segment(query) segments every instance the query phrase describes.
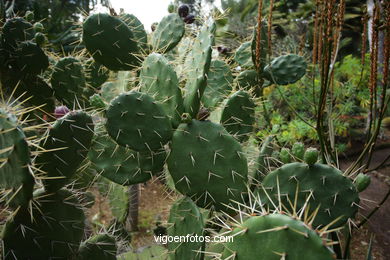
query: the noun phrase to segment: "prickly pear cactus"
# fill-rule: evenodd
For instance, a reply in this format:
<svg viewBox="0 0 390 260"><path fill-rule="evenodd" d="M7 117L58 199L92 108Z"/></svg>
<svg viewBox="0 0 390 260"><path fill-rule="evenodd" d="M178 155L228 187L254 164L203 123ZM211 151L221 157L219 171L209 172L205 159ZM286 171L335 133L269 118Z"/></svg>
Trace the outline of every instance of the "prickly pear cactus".
<svg viewBox="0 0 390 260"><path fill-rule="evenodd" d="M24 75L28 74L33 75L40 74L48 68L49 64L48 56L44 52L37 44L30 41L26 41L19 44L11 58L12 60L14 57L15 61L13 64L17 65L14 67Z"/></svg>
<svg viewBox="0 0 390 260"><path fill-rule="evenodd" d="M109 79L109 71L104 66L99 64L92 59L92 58L87 60L84 64L85 78L86 82L93 88L98 88Z"/></svg>
<svg viewBox="0 0 390 260"><path fill-rule="evenodd" d="M55 97L69 107L73 107L75 103L76 104L75 100L79 100L81 101L87 99L83 95L86 85L84 73L84 70L81 63L76 58L72 57L66 57L57 61L57 62L54 66L53 72L51 76L51 84L53 88Z"/></svg>
<svg viewBox="0 0 390 260"><path fill-rule="evenodd" d="M244 90L240 90L233 94L227 101L222 113L221 119L221 123L229 133L237 138L241 142L248 140L249 136L253 131L255 121L254 114L255 105L250 95Z"/></svg>
<svg viewBox="0 0 390 260"><path fill-rule="evenodd" d="M115 238L107 234L98 234L81 243L78 255L78 259L83 260L97 259L108 260L116 260L116 256L117 250Z"/></svg>
<svg viewBox="0 0 390 260"><path fill-rule="evenodd" d="M2 194L0 199L0 203L5 202L5 205L15 208L22 206L26 206L32 197L34 183L34 179L29 170L30 158L30 153L25 134L21 128L16 117L2 108L0 108L0 158L1 162L0 169L0 190Z"/></svg>
<svg viewBox="0 0 390 260"><path fill-rule="evenodd" d="M200 108L200 102L207 85L207 76L210 66L211 61L212 47L214 44L214 35L216 28L215 22L209 19L202 27L193 45L191 50L186 59L185 64L186 77L187 79L185 87L184 107L186 112L195 118Z"/></svg>
<svg viewBox="0 0 390 260"><path fill-rule="evenodd" d="M178 14L171 14L164 17L159 23L156 29L152 35L152 42L153 50L157 52L164 53L169 51L175 47L180 41L184 34L185 30L185 26L183 21Z"/></svg>
<svg viewBox="0 0 390 260"><path fill-rule="evenodd" d="M94 126L91 117L84 112L80 111L73 111L58 119L51 128L46 138L39 144L43 147L44 151L40 153L35 162L35 166L40 169L40 175L42 175L45 188L49 191L55 191L67 184L81 163L86 158L94 132Z"/></svg>
<svg viewBox="0 0 390 260"><path fill-rule="evenodd" d="M263 142L260 148L259 154L257 160L257 167L255 175L255 184L258 182L262 182L262 181L269 171L269 159L274 151L272 142L274 138L273 136L268 136Z"/></svg>
<svg viewBox="0 0 390 260"><path fill-rule="evenodd" d="M157 104L153 98L146 94L134 91L131 91L120 95L112 101L106 112L107 121L106 124L106 128L108 133L118 144L136 151L155 151L160 149L172 138L172 127L168 117L160 104Z"/></svg>
<svg viewBox="0 0 390 260"><path fill-rule="evenodd" d="M250 217L232 231L229 235L234 236L234 240L225 244L221 259L253 260L257 259L278 260L282 259L297 260L307 260L311 259L326 260L334 259L333 254L318 234L308 226L300 221L282 214L272 214L270 215Z"/></svg>
<svg viewBox="0 0 390 260"><path fill-rule="evenodd" d="M174 182L176 190L190 197L199 207L208 208L214 208L219 211L232 211L226 206L235 203L232 201L242 201L243 194L247 191L248 171L247 161L240 145L222 126L208 121L201 121L193 120L187 124L181 124L175 132L171 144L171 152L167 160L168 168Z"/></svg>
<svg viewBox="0 0 390 260"><path fill-rule="evenodd" d="M204 231L204 221L202 215L197 207L191 199L187 197L184 197L175 202L172 206L170 211L169 220L168 218L169 227L167 231L169 236L188 236L186 235L195 236L202 236ZM191 259L196 260L202 259L202 248L204 243L199 242L195 243L187 243L173 242L168 244L168 248L171 260Z"/></svg>
<svg viewBox="0 0 390 260"><path fill-rule="evenodd" d="M166 154L164 150L154 152L146 151L141 153L133 151L128 148L120 146L111 138L108 135L101 127L97 127L97 133L94 138L88 154L88 157L99 174L108 179L120 185L130 185L145 182L150 179L153 175L157 175L163 171L163 166L165 162Z"/></svg>
<svg viewBox="0 0 390 260"><path fill-rule="evenodd" d="M32 24L28 22L24 19L20 17L16 17L8 20L3 26L2 31L3 47L9 52L15 51L20 43L28 41L33 39L34 35L34 30Z"/></svg>
<svg viewBox="0 0 390 260"><path fill-rule="evenodd" d="M139 47L133 33L126 24L118 18L105 13L98 13L90 16L86 19L83 25L83 41L88 51L97 62L107 67L108 69L116 71L121 70L131 70L139 66L140 62Z"/></svg>
<svg viewBox="0 0 390 260"><path fill-rule="evenodd" d="M202 102L205 107L211 109L216 107L223 99L229 95L232 90L233 77L229 66L224 61L220 60L212 60L211 63L207 79L207 86L205 90L202 98Z"/></svg>
<svg viewBox="0 0 390 260"><path fill-rule="evenodd" d="M294 143L291 150L292 154L295 158L299 160L303 160L304 158L305 149L304 144L300 142L295 142L297 143Z"/></svg>
<svg viewBox="0 0 390 260"><path fill-rule="evenodd" d="M304 161L310 166L314 164L318 161L318 157L319 153L317 149L311 147L307 149L304 154Z"/></svg>
<svg viewBox="0 0 390 260"><path fill-rule="evenodd" d="M241 67L246 68L250 68L254 66L252 59L251 46L252 43L249 41L247 42L245 42L239 46L239 47L236 51L234 57L234 59Z"/></svg>
<svg viewBox="0 0 390 260"><path fill-rule="evenodd" d="M359 198L357 190L350 179L342 174L339 170L330 166L322 164L314 164L309 166L308 164L295 162L283 166L267 175L262 182L262 187L257 192L268 206L272 207L272 203L277 206L280 198L281 204L288 208L291 212L295 212L301 209L307 204L307 210L309 210L309 215L318 210L315 215L313 226L317 227L321 226L323 227L329 224L333 227L338 227L344 225L349 219L354 217L358 209ZM295 209L290 205L296 205Z"/></svg>
<svg viewBox="0 0 390 260"><path fill-rule="evenodd" d="M180 123L182 113L184 112L182 95L179 86L179 82L175 71L168 61L162 54L152 53L144 60L140 74L140 79L141 91L153 97L158 102L161 104L165 112L169 117L174 127L177 127Z"/></svg>
<svg viewBox="0 0 390 260"><path fill-rule="evenodd" d="M369 186L371 182L371 178L370 176L366 174L360 173L356 178L354 182L354 184L358 192L362 192L363 191Z"/></svg>
<svg viewBox="0 0 390 260"><path fill-rule="evenodd" d="M80 243L84 235L84 225L85 218L83 210L79 208L79 203L74 194L66 190L60 190L55 193L47 193L41 190L35 193L35 203L32 204L31 213L26 209L19 210L14 217L7 221L2 236L4 247L4 253L5 259L70 259L77 252Z"/></svg>
<svg viewBox="0 0 390 260"><path fill-rule="evenodd" d="M247 70L243 71L236 77L235 82L238 88L247 90L248 91L252 89L257 86L258 86L259 82L259 78L258 73L254 70Z"/></svg>
<svg viewBox="0 0 390 260"><path fill-rule="evenodd" d="M291 153L289 148L283 147L280 152L279 155L281 162L285 164L291 163L292 158L291 157Z"/></svg>
<svg viewBox="0 0 390 260"><path fill-rule="evenodd" d="M134 39L137 43L139 48L142 52L146 52L148 47L147 38L147 34L144 28L144 26L141 22L135 15L131 14L126 14L126 13L120 15L120 19L125 22L134 35Z"/></svg>
<svg viewBox="0 0 390 260"><path fill-rule="evenodd" d="M286 85L294 83L301 79L306 73L307 64L304 58L300 56L292 54L276 57L271 63L264 68L264 77L268 80L275 84L282 85Z"/></svg>

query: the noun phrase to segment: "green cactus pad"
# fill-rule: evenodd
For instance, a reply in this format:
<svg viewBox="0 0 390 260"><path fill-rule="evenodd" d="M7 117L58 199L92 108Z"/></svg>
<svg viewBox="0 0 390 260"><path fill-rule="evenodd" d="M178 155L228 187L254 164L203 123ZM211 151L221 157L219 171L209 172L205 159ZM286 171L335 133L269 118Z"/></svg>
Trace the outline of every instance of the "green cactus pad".
<svg viewBox="0 0 390 260"><path fill-rule="evenodd" d="M300 142L295 142L297 143L294 143L291 150L292 154L295 158L299 160L303 160L304 158L305 149L304 144Z"/></svg>
<svg viewBox="0 0 390 260"><path fill-rule="evenodd" d="M171 14L164 17L160 22L155 30L152 35L152 43L153 49L157 52L165 53L174 48L180 41L184 34L185 30L185 26L183 21L178 14Z"/></svg>
<svg viewBox="0 0 390 260"><path fill-rule="evenodd" d="M297 260L330 260L334 259L333 252L323 244L325 243L318 234L301 221L292 218L285 215L277 214L270 214L272 215L258 216L251 217L243 222L240 226L235 228L229 235L234 236L234 241L225 243L225 248L222 254L222 259L249 260L265 259L270 260L278 260L282 259Z"/></svg>
<svg viewBox="0 0 390 260"><path fill-rule="evenodd" d="M311 147L307 149L304 154L304 161L310 166L314 164L318 161L318 157L319 153L317 149Z"/></svg>
<svg viewBox="0 0 390 260"><path fill-rule="evenodd" d="M112 214L118 222L123 223L125 223L129 212L130 200L129 188L112 182L107 181L108 190L104 191L107 192L107 196L109 203L110 209Z"/></svg>
<svg viewBox="0 0 390 260"><path fill-rule="evenodd" d="M167 232L169 236L188 236L186 235L195 236L202 236L204 231L204 221L201 213L198 208L190 198L185 197L176 201L171 207L168 221L169 225ZM202 259L202 253L201 253L204 243L198 242L191 243L179 242L173 242L168 244L168 248L171 260L178 260L187 259L198 260Z"/></svg>
<svg viewBox="0 0 390 260"><path fill-rule="evenodd" d="M79 203L75 196L66 190L61 190L56 193L50 194L40 191L35 194L36 200L32 207L32 213L27 210L19 210L13 219L8 220L5 226L3 234L4 250L5 259L71 259L71 256L75 254L84 235L84 226L85 216L83 210L79 208Z"/></svg>
<svg viewBox="0 0 390 260"><path fill-rule="evenodd" d="M274 138L273 136L268 136L263 142L260 148L259 154L257 160L257 164L255 176L255 181L257 182L261 182L268 173L269 171L269 157L271 157L273 151L274 151L272 142Z"/></svg>
<svg viewBox="0 0 390 260"><path fill-rule="evenodd" d="M248 42L245 42L242 44L240 46L236 51L234 57L234 59L241 67L246 68L251 68L254 66L252 58L251 45L252 44L249 40Z"/></svg>
<svg viewBox="0 0 390 260"><path fill-rule="evenodd" d="M30 41L26 41L19 44L15 51L16 65L19 71L24 74L31 74L35 75L41 73L47 69L49 65L48 57L38 45Z"/></svg>
<svg viewBox="0 0 390 260"><path fill-rule="evenodd" d="M223 110L221 118L221 123L229 133L233 135L241 142L248 140L249 136L253 131L255 120L254 116L254 112L255 105L250 95L244 90L240 90L229 97Z"/></svg>
<svg viewBox="0 0 390 260"><path fill-rule="evenodd" d="M46 36L42 33L41 32L37 32L36 34L35 32L34 39L36 44L41 47L45 45L47 41L47 40Z"/></svg>
<svg viewBox="0 0 390 260"><path fill-rule="evenodd" d="M369 186L371 182L371 178L370 176L366 174L360 173L356 178L354 184L358 192L362 192L363 191Z"/></svg>
<svg viewBox="0 0 390 260"><path fill-rule="evenodd" d="M134 40L136 41L138 45L140 50L146 51L148 47L147 40L147 34L144 28L144 26L138 18L132 14L120 14L120 19L125 22L132 32L134 36Z"/></svg>
<svg viewBox="0 0 390 260"><path fill-rule="evenodd" d="M257 70L258 70L259 76L262 75L264 67L267 62L268 44L268 27L267 23L263 21L261 24L260 32L261 36L260 48L259 57L255 57L257 56L257 24L255 27L253 31L253 35L251 43L251 47L252 61L255 66L259 66Z"/></svg>
<svg viewBox="0 0 390 260"><path fill-rule="evenodd" d="M32 197L34 183L34 179L29 170L30 154L25 135L18 123L17 118L0 107L0 158L1 162L0 169L0 190L2 194L0 198L0 202L5 201L5 204L13 208L16 208L20 206L26 206Z"/></svg>
<svg viewBox="0 0 390 260"><path fill-rule="evenodd" d="M166 156L166 152L163 150L155 152L145 151L147 152L135 152L125 147L120 146L104 131L98 131L101 130L97 127L97 133L94 138L88 156L98 173L112 181L121 185L130 185L145 182L150 179L152 175L157 175L162 172Z"/></svg>
<svg viewBox="0 0 390 260"><path fill-rule="evenodd" d="M116 256L117 250L115 238L107 234L98 234L81 243L78 255L78 259L83 260L116 260Z"/></svg>
<svg viewBox="0 0 390 260"><path fill-rule="evenodd" d="M207 85L207 76L210 66L211 61L212 47L214 44L214 35L216 28L215 22L209 19L202 27L200 32L192 46L192 48L187 57L185 63L185 68L187 81L185 87L186 95L185 93L184 104L185 111L195 118L200 107L200 102Z"/></svg>
<svg viewBox="0 0 390 260"><path fill-rule="evenodd" d="M247 70L243 71L236 77L235 82L238 87L244 89L248 91L257 86L260 84L259 81L258 73L254 70Z"/></svg>
<svg viewBox="0 0 390 260"><path fill-rule="evenodd" d="M102 65L101 65L96 62L91 58L86 61L84 65L85 71L85 78L86 82L94 88L98 88L109 79L109 71Z"/></svg>
<svg viewBox="0 0 390 260"><path fill-rule="evenodd" d="M222 126L208 121L201 121L193 120L188 124L181 124L175 132L171 144L171 152L167 161L169 171L175 184L176 189L180 192L192 198L199 207L208 208L212 207L219 211L231 211L226 205L235 205L233 201L242 201L242 194L247 191L248 170L247 161L240 145Z"/></svg>
<svg viewBox="0 0 390 260"><path fill-rule="evenodd" d="M57 61L54 67L51 77L51 84L54 90L54 94L56 98L64 103L67 107L73 107L77 98L79 100L84 100L86 99L83 95L85 88L86 88L85 83L84 70L82 65L76 58L70 57L66 57Z"/></svg>
<svg viewBox="0 0 390 260"><path fill-rule="evenodd" d="M162 54L152 53L144 60L140 74L140 84L141 86L140 91L153 97L155 101L161 104L164 111L167 114L171 121L173 126L176 127L180 124L180 120L181 116L184 111L182 97L178 79L173 67L169 64L167 59Z"/></svg>
<svg viewBox="0 0 390 260"><path fill-rule="evenodd" d="M108 133L118 144L136 151L153 151L158 150L170 140L173 132L169 118L165 113L161 105L156 103L153 98L146 94L134 91L132 91L120 95L112 101L106 112L107 121L106 124L106 128Z"/></svg>
<svg viewBox="0 0 390 260"><path fill-rule="evenodd" d="M2 29L3 47L7 50L11 52L15 51L20 43L34 39L34 32L32 24L23 19L24 18L16 17L11 19L7 20Z"/></svg>
<svg viewBox="0 0 390 260"><path fill-rule="evenodd" d="M291 153L289 148L283 147L280 152L279 155L281 162L285 164L291 163L292 158L291 157Z"/></svg>
<svg viewBox="0 0 390 260"><path fill-rule="evenodd" d="M102 64L111 70L117 71L120 70L131 70L135 68L140 64L139 49L137 42L134 37L134 34L125 23L118 18L105 13L98 13L90 16L86 19L83 25L83 41L88 51L98 63Z"/></svg>
<svg viewBox="0 0 390 260"><path fill-rule="evenodd" d="M302 56L292 54L276 57L271 63L264 68L264 77L271 82L275 84L282 85L286 85L294 83L301 79L306 73L307 64L305 60Z"/></svg>
<svg viewBox="0 0 390 260"><path fill-rule="evenodd" d="M33 29L34 27L35 32L44 32L44 27L42 23L38 22L37 22L33 24Z"/></svg>
<svg viewBox="0 0 390 260"><path fill-rule="evenodd" d="M51 128L47 137L39 144L44 148L44 152L39 155L36 160L36 166L40 168L45 174L43 181L45 188L49 191L55 191L59 189L70 181L70 179L76 171L80 164L86 157L90 146L94 131L94 126L91 117L84 112L80 111L75 111L67 114L63 117L57 120Z"/></svg>
<svg viewBox="0 0 390 260"><path fill-rule="evenodd" d="M115 82L105 82L101 87L101 94L102 98L106 103L110 103L115 97L122 93L123 93L122 89L117 86L119 85Z"/></svg>
<svg viewBox="0 0 390 260"><path fill-rule="evenodd" d="M328 225L333 221L332 227L338 227L344 225L348 219L353 218L357 211L359 200L358 192L350 179L342 175L340 171L330 166L322 164L316 164L309 166L304 163L296 163L287 164L276 170L268 174L264 179L262 183L263 188L260 188L258 192L263 200L268 206L272 207L272 203L268 199L269 196L277 206L280 194L281 203L291 212L293 212L292 205L296 204L296 211L300 210L305 204L309 195L308 205L309 215L315 211L319 207L318 212L313 223L315 227ZM263 194L267 191L268 196Z"/></svg>
<svg viewBox="0 0 390 260"><path fill-rule="evenodd" d="M202 102L205 107L210 109L214 108L223 100L229 95L232 89L233 77L230 68L224 61L220 60L212 60L211 63L207 79L207 86L205 90L202 98Z"/></svg>
<svg viewBox="0 0 390 260"><path fill-rule="evenodd" d="M166 260L168 259L168 255L167 251L163 246L157 245L151 245L153 246L149 246L142 248L138 249L137 252L129 252L119 255L117 259L120 260Z"/></svg>

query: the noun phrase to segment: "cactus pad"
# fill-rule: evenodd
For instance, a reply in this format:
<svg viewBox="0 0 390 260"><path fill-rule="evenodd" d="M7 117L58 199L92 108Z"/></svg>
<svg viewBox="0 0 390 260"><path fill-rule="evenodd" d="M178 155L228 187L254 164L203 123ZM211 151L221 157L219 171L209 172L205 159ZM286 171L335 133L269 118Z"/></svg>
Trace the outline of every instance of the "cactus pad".
<svg viewBox="0 0 390 260"><path fill-rule="evenodd" d="M359 199L357 190L350 179L342 175L340 171L330 166L321 164L315 164L310 166L304 163L296 163L287 164L276 170L268 174L264 179L262 184L264 189L260 189L259 193L267 204L271 207L272 203L268 200L268 196L277 204L279 200L279 195L283 205L293 212L291 205L296 203L296 210L301 209L305 204L307 199L308 209L310 214L319 208L313 223L315 227L328 225L333 221L332 227L336 227L344 225L348 219L353 218L358 208ZM263 192L267 192L267 197Z"/></svg>
<svg viewBox="0 0 390 260"><path fill-rule="evenodd" d="M55 64L51 78L51 84L54 90L54 94L56 98L64 103L67 107L73 107L75 103L75 99L86 99L83 96L83 92L85 88L85 81L84 72L83 68L81 64L76 58L70 57L66 57L61 59Z"/></svg>
<svg viewBox="0 0 390 260"><path fill-rule="evenodd" d="M264 77L271 82L275 84L282 85L286 85L294 83L301 79L306 73L307 64L304 58L300 56L292 54L276 57L271 63L264 68Z"/></svg>
<svg viewBox="0 0 390 260"><path fill-rule="evenodd" d="M204 231L204 221L202 215L197 207L189 197L185 197L180 199L173 204L171 208L169 217L168 222L170 226L167 231L169 236L185 236L189 235L192 236L202 236ZM173 260L189 259L196 260L202 259L202 255L201 251L204 243L199 242L191 243L176 242L168 243L168 247L170 255L170 259Z"/></svg>
<svg viewBox="0 0 390 260"><path fill-rule="evenodd" d="M111 70L117 71L120 70L131 70L137 67L140 62L140 57L138 57L139 49L137 42L134 38L134 34L125 23L118 18L108 14L98 13L90 16L86 19L83 25L83 41L88 51L98 63L102 64Z"/></svg>
<svg viewBox="0 0 390 260"><path fill-rule="evenodd" d="M175 184L176 189L180 192L192 198L199 207L208 208L213 207L219 211L231 211L226 205L233 204L232 201L241 201L243 193L247 191L248 170L247 161L242 151L240 144L231 136L226 131L223 126L207 121L201 121L193 120L188 124L181 124L175 132L172 140L171 151L167 161L169 171Z"/></svg>
<svg viewBox="0 0 390 260"><path fill-rule="evenodd" d="M121 14L120 16L121 20L125 22L132 32L134 36L134 39L137 43L140 50L146 51L148 47L147 40L147 34L144 28L144 26L138 18L132 14Z"/></svg>
<svg viewBox="0 0 390 260"><path fill-rule="evenodd" d="M215 21L209 20L202 26L201 30L194 43L191 50L186 58L185 65L187 80L185 87L186 92L184 102L185 111L195 118L200 107L200 102L207 85L207 76L210 66L211 61L212 47L214 44L214 35L216 28Z"/></svg>
<svg viewBox="0 0 390 260"><path fill-rule="evenodd" d="M185 26L183 21L178 14L171 14L166 16L161 20L156 29L153 33L152 38L152 42L153 50L160 52L165 53L174 48L180 41L184 34Z"/></svg>
<svg viewBox="0 0 390 260"><path fill-rule="evenodd" d="M234 60L242 67L246 68L250 68L254 66L252 59L251 48L251 42L249 41L250 42L245 42L239 46L235 53Z"/></svg>
<svg viewBox="0 0 390 260"><path fill-rule="evenodd" d="M234 236L234 241L225 243L225 248L222 254L222 259L253 260L257 259L278 260L282 259L297 260L309 260L313 259L320 260L330 260L334 259L333 254L324 244L323 240L315 231L310 229L307 225L300 221L284 215L278 214L270 214L272 215L258 216L251 217L243 222L240 226L234 229L229 235Z"/></svg>
<svg viewBox="0 0 390 260"><path fill-rule="evenodd" d="M233 77L229 67L224 61L220 60L212 60L211 63L207 79L207 86L204 92L202 99L203 105L207 108L215 108L223 99L229 95L232 89Z"/></svg>
<svg viewBox="0 0 390 260"><path fill-rule="evenodd" d="M115 238L107 234L99 234L90 238L82 243L79 250L78 255L78 259L83 260L99 259L106 260L116 260L116 254L117 250Z"/></svg>
<svg viewBox="0 0 390 260"><path fill-rule="evenodd" d="M80 111L67 113L65 116L58 119L51 128L46 139L43 140L41 144L45 151L40 154L36 160L36 166L40 168L46 174L43 180L46 189L50 191L54 191L59 189L63 186L68 183L80 164L85 158L89 149L93 135L94 127L91 117L85 113Z"/></svg>
<svg viewBox="0 0 390 260"><path fill-rule="evenodd" d="M110 137L109 137L105 131L100 131L94 138L88 156L97 172L106 178L116 183L123 185L129 185L146 182L153 175L159 174L162 170L165 162L166 153L164 150L155 152L145 151L147 152L135 152L125 147L120 146Z"/></svg>
<svg viewBox="0 0 390 260"><path fill-rule="evenodd" d="M161 105L156 103L153 98L146 94L134 91L132 91L120 95L112 101L106 112L107 121L106 124L106 128L108 133L118 144L136 151L153 151L158 150L170 140L172 136L172 129L170 121L167 115L165 114Z"/></svg>
<svg viewBox="0 0 390 260"><path fill-rule="evenodd" d="M173 67L169 64L167 59L162 54L152 53L144 60L140 74L141 91L153 97L157 102L161 104L163 109L170 119L174 127L177 127L180 123L180 119L183 112L183 101L178 79Z"/></svg>
<svg viewBox="0 0 390 260"><path fill-rule="evenodd" d="M29 170L30 156L29 150L25 135L19 125L16 117L1 108L0 111L0 158L1 162L0 169L0 190L2 194L0 198L0 202L5 199L5 204L15 208L22 206L26 206L32 197L34 183L34 179Z"/></svg>
<svg viewBox="0 0 390 260"><path fill-rule="evenodd" d="M27 210L19 210L15 217L7 222L3 233L4 251L5 259L69 259L78 249L84 233L84 226L85 216L83 210L79 208L79 201L74 197L75 195L66 190L61 190L56 193L50 194L39 191L35 194L37 202L33 204L31 215ZM34 217L32 222L31 216Z"/></svg>
<svg viewBox="0 0 390 260"><path fill-rule="evenodd" d="M221 123L229 133L233 135L241 142L248 140L249 136L253 131L254 123L255 123L254 112L255 105L250 95L244 90L240 90L232 95L228 100L223 110L221 118Z"/></svg>

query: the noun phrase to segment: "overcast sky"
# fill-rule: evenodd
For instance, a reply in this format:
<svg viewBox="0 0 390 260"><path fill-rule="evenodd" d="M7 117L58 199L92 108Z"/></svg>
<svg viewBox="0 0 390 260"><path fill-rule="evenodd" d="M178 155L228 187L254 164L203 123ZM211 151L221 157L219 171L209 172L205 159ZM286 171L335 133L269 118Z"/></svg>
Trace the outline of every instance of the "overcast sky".
<svg viewBox="0 0 390 260"><path fill-rule="evenodd" d="M119 13L119 9L122 8L128 13L135 15L144 25L146 30L150 31L151 24L155 22L159 22L164 16L168 14L167 8L171 0L110 0L111 3L114 9ZM219 6L220 0L216 0L216 5Z"/></svg>

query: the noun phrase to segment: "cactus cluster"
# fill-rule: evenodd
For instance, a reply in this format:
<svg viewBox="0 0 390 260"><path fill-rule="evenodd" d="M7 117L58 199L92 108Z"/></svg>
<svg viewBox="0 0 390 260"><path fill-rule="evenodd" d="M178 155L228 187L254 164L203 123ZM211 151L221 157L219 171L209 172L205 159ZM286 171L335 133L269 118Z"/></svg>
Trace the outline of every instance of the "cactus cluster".
<svg viewBox="0 0 390 260"><path fill-rule="evenodd" d="M85 19L82 26L82 42L86 50L78 56L57 57L43 44L44 29L41 23L32 24L21 17L8 19L1 30L0 55L5 65L1 67L1 81L4 92L13 102L0 108L0 154L2 162L0 166L0 202L13 212L7 221L2 235L5 259L172 259L204 259L205 243L171 243L166 247L154 246L125 253L119 249L119 238L129 239L124 227L128 212L129 194L126 186L146 182L155 176L172 180L171 188L185 196L175 202L170 211L168 235L201 235L206 233L207 214L214 219L229 218L250 208L265 214L245 216L240 226L230 227L236 240L217 245L218 257L240 259L332 259L332 253L315 231L294 215L297 210L306 210L313 220L314 228L330 225L339 227L355 216L359 200L358 193L369 185L369 177L360 175L353 181L331 166L318 163L318 152L314 149L305 149L303 144L297 144L290 148L278 148L270 135L252 157L248 152L255 143L256 107L266 84L291 84L305 75L306 65L303 57L291 54L271 59L268 55L266 24L262 24L260 46L255 28L253 40L245 43L237 50L233 61L212 57L215 41L216 23L209 17L195 34L196 25L184 25L190 14L179 10L182 16L174 13L164 17L150 37L150 42L141 22L132 14L111 15L102 13L94 14ZM87 189L98 182L100 193L108 197L112 214L117 221L96 234L86 237L86 219L83 209L95 201ZM261 199L260 211L252 205L253 194ZM282 214L271 208L276 205L291 214ZM238 73L231 70L232 62L243 69ZM20 111L11 109L14 103L18 107L29 105ZM28 137L24 129L34 129ZM23 101L23 92L27 93L27 100ZM305 258L299 258L305 249ZM193 31L185 32L189 26ZM35 19L28 14L29 20Z"/></svg>

